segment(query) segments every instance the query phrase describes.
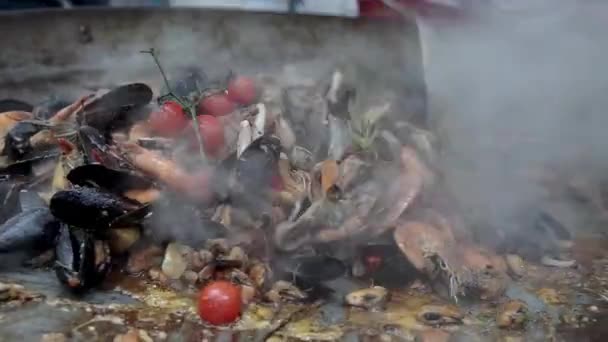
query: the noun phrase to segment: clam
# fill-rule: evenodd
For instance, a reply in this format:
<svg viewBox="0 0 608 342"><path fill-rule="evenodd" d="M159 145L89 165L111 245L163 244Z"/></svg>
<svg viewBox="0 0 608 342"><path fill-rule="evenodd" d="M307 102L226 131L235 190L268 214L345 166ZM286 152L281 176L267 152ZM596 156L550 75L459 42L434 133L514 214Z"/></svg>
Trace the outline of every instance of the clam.
<svg viewBox="0 0 608 342"><path fill-rule="evenodd" d="M416 319L420 322L426 325L432 326L455 325L463 324L464 315L460 311L458 308L452 305L427 304L421 307L416 316Z"/></svg>
<svg viewBox="0 0 608 342"><path fill-rule="evenodd" d="M345 302L349 305L362 308L373 311L384 310L388 301L389 297L389 293L387 289L383 287L378 286L374 286L369 288L357 290L348 294L345 298Z"/></svg>

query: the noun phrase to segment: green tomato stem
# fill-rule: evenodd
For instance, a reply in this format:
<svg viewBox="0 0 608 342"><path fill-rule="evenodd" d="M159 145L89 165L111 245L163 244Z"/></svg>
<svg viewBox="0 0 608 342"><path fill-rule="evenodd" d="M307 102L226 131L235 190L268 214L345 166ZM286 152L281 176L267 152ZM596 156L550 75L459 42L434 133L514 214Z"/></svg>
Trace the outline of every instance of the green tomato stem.
<svg viewBox="0 0 608 342"><path fill-rule="evenodd" d="M199 146L199 152L203 163L206 163L207 159L202 138L200 134L199 125L196 113L196 103L193 103L193 101L185 101L174 94L168 79L164 70L153 47L148 50L141 51L141 53L146 53L151 55L156 65L160 72L168 91L170 96L181 105L184 110L190 115L193 122L192 126Z"/></svg>

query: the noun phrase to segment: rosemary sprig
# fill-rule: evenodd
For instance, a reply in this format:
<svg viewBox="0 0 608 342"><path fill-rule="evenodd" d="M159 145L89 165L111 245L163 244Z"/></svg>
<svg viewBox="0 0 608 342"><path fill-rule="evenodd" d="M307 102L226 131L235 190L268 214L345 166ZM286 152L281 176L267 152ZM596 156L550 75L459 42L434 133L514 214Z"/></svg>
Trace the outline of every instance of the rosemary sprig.
<svg viewBox="0 0 608 342"><path fill-rule="evenodd" d="M198 142L200 155L203 163L207 162L207 158L204 150L204 146L202 138L200 134L199 125L196 113L196 102L191 99L183 99L175 95L172 89L168 79L164 70L153 47L148 50L144 50L139 52L151 55L154 61L160 72L168 91L168 93L159 97L159 100L167 98L172 99L179 103L182 107L191 117L194 123L193 128L195 134Z"/></svg>

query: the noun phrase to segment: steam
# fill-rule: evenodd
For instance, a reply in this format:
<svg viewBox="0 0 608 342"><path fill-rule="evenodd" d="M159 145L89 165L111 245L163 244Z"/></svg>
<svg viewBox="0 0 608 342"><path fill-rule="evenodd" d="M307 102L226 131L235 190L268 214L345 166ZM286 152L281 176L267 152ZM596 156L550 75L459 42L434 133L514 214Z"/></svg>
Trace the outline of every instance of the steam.
<svg viewBox="0 0 608 342"><path fill-rule="evenodd" d="M571 174L595 179L605 173L608 167L608 114L608 73L602 63L608 51L608 42L602 38L601 18L596 14L602 12L599 2L545 1L511 1L511 6L501 6L497 0L490 6L475 9L475 15L463 21L449 23L425 19L420 20L422 47L431 113L445 147L442 167L449 185L461 204L479 221L491 226L505 226L505 222L521 214L527 207L536 206L547 200L548 194L533 175L568 170Z"/></svg>

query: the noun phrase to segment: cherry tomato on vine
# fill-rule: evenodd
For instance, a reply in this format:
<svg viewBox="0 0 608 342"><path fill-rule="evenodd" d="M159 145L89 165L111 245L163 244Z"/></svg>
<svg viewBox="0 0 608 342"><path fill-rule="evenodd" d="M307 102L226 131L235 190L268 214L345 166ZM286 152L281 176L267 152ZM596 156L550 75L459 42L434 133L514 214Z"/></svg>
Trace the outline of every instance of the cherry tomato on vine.
<svg viewBox="0 0 608 342"><path fill-rule="evenodd" d="M157 133L164 136L172 137L178 134L187 126L188 122L183 109L177 102L171 101L167 101L158 110L151 113L148 120L149 125L152 130Z"/></svg>
<svg viewBox="0 0 608 342"><path fill-rule="evenodd" d="M231 323L238 319L241 313L241 288L227 281L213 281L205 286L200 292L198 298L198 312L201 319L214 325L222 325Z"/></svg>
<svg viewBox="0 0 608 342"><path fill-rule="evenodd" d="M252 78L244 76L237 76L229 82L227 91L229 99L242 105L249 105L254 103L258 95L257 88L255 82Z"/></svg>
<svg viewBox="0 0 608 342"><path fill-rule="evenodd" d="M209 115L201 115L197 117L198 125L198 129L202 139L205 151L209 156L216 156L221 151L224 146L225 140L223 124L216 117ZM192 134L193 142L197 144L196 137L193 132Z"/></svg>
<svg viewBox="0 0 608 342"><path fill-rule="evenodd" d="M205 114L215 116L221 116L229 114L236 109L236 104L230 100L226 94L222 93L218 93L207 96L200 100L198 109L200 114Z"/></svg>

